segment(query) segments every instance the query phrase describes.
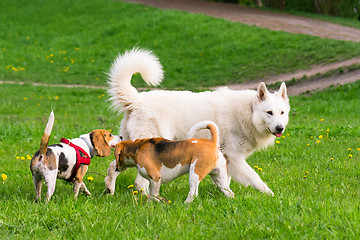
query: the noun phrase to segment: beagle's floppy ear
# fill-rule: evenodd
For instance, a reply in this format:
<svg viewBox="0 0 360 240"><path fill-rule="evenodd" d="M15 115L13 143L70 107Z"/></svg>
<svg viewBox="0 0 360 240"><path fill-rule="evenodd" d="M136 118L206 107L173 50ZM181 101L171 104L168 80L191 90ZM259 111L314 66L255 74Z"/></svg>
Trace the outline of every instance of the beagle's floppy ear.
<svg viewBox="0 0 360 240"><path fill-rule="evenodd" d="M110 155L111 153L111 149L108 144L104 135L106 134L106 131L102 130L95 130L90 133L90 139L92 144L96 150L97 152L97 156L101 157L105 157Z"/></svg>
<svg viewBox="0 0 360 240"><path fill-rule="evenodd" d="M261 82L258 86L257 92L257 96L260 101L264 101L267 97L269 92L268 91L264 82Z"/></svg>

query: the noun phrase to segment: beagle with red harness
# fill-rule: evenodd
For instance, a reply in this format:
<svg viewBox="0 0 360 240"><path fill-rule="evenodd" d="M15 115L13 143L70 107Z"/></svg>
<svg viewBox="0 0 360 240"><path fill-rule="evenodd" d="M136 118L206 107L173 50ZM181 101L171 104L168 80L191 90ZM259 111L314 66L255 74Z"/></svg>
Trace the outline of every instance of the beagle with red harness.
<svg viewBox="0 0 360 240"><path fill-rule="evenodd" d="M150 192L149 198L155 199L159 199L159 191L161 183L165 183L189 172L189 180L190 190L185 203L193 202L194 197L198 196L198 186L201 180L209 174L214 182L225 195L227 197L235 196L229 186L229 179L227 173L227 167L226 160L220 150L219 143L218 128L215 123L208 121L204 121L196 124L191 128L188 134L189 138L193 136L195 132L201 129L209 129L212 136L212 139L194 138L182 141L172 141L162 138L155 138L139 139L119 142L115 147L114 152L116 160L111 163L108 169L108 174L105 180L106 190L113 195L115 188L115 181L118 174L130 167L137 167L138 171L142 176L150 181Z"/></svg>
<svg viewBox="0 0 360 240"><path fill-rule="evenodd" d="M95 156L103 157L111 155L111 150L117 143L121 141L120 137L112 135L109 131L101 129L95 130L87 134L84 134L77 138L69 140L62 138L61 143L48 146L50 136L54 122L54 113L51 112L50 116L40 143L40 149L34 155L31 160L30 169L32 173L36 196L36 201L41 200L41 193L42 181L45 181L47 189L46 201L49 201L55 190L56 179L60 178L73 183L74 199L78 196L80 190L84 190L87 195L91 195L91 194L83 182L83 178L86 173L91 160Z"/></svg>

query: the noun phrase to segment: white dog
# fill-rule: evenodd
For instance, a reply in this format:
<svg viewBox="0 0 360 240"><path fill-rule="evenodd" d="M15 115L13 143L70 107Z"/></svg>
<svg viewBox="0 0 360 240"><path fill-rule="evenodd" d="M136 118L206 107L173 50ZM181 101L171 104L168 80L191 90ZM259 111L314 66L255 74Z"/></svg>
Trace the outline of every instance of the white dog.
<svg viewBox="0 0 360 240"><path fill-rule="evenodd" d="M228 172L231 177L245 186L250 186L273 196L271 189L264 183L256 172L247 164L246 159L251 153L258 149L264 148L273 143L276 137L280 137L284 131L287 124L290 107L285 83L281 84L278 92L270 93L264 83L260 83L257 90L232 91L227 88L221 88L216 91L196 93L187 91L174 91L156 90L139 93L131 84L131 78L133 74L139 72L147 84L155 85L161 83L163 76L162 67L157 58L149 51L138 49L134 49L118 56L111 68L109 75L109 82L110 88L108 92L114 108L124 113L124 117L121 123L120 133L126 140L142 138L160 137L179 140L186 139L187 130L191 128L195 123L206 120L211 120L218 125L220 133L220 143L221 149L228 162ZM138 174L135 184L138 189L143 188L147 195L149 182ZM197 137L210 136L202 131Z"/></svg>

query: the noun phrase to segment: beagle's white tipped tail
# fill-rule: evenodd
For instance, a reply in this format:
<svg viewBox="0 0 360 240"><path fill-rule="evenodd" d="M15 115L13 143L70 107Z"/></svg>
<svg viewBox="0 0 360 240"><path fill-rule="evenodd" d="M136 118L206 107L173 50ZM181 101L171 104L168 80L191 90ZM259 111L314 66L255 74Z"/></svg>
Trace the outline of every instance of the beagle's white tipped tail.
<svg viewBox="0 0 360 240"><path fill-rule="evenodd" d="M196 124L189 130L188 135L188 139L192 138L197 131L203 129L209 129L212 136L212 138L211 140L217 144L218 147L219 145L219 132L218 127L214 122L210 121L203 121Z"/></svg>
<svg viewBox="0 0 360 240"><path fill-rule="evenodd" d="M109 101L111 101L114 109L121 111L128 109L132 109L137 102L138 92L131 84L131 78L133 74L140 73L144 81L149 85L156 85L160 84L163 78L163 73L162 66L156 56L151 51L137 48L133 48L131 51L127 51L123 54L119 54L112 65L110 70L108 83L109 87L108 93L110 96Z"/></svg>
<svg viewBox="0 0 360 240"><path fill-rule="evenodd" d="M41 140L39 153L42 155L45 155L47 150L49 140L53 126L55 117L53 111L50 114L46 127L44 131L44 133Z"/></svg>

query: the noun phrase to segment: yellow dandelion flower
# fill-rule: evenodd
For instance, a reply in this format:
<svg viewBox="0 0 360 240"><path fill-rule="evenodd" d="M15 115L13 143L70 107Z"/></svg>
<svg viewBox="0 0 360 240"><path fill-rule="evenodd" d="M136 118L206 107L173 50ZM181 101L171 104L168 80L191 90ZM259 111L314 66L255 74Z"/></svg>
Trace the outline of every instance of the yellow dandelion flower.
<svg viewBox="0 0 360 240"><path fill-rule="evenodd" d="M304 179L307 178L306 174L305 176L304 174Z"/></svg>
<svg viewBox="0 0 360 240"><path fill-rule="evenodd" d="M322 119L321 117L320 121L324 121L323 117Z"/></svg>
<svg viewBox="0 0 360 240"><path fill-rule="evenodd" d="M169 200L168 203L171 203L173 201Z"/></svg>
<svg viewBox="0 0 360 240"><path fill-rule="evenodd" d="M330 158L331 161L335 160L333 159L335 158Z"/></svg>
<svg viewBox="0 0 360 240"><path fill-rule="evenodd" d="M314 136L309 137L312 139L313 137Z"/></svg>
<svg viewBox="0 0 360 240"><path fill-rule="evenodd" d="M1 174L2 181L3 179L4 181L8 178L6 174Z"/></svg>
<svg viewBox="0 0 360 240"><path fill-rule="evenodd" d="M90 61L93 63L96 61L93 59Z"/></svg>
<svg viewBox="0 0 360 240"><path fill-rule="evenodd" d="M40 106L40 103L35 104L38 106Z"/></svg>
<svg viewBox="0 0 360 240"><path fill-rule="evenodd" d="M307 145L308 146L310 146L309 142Z"/></svg>
<svg viewBox="0 0 360 240"><path fill-rule="evenodd" d="M90 176L90 177L87 178L88 181L93 181L94 179L94 178Z"/></svg>
<svg viewBox="0 0 360 240"><path fill-rule="evenodd" d="M138 191L133 191L134 196L136 194L138 194Z"/></svg>
<svg viewBox="0 0 360 240"><path fill-rule="evenodd" d="M24 98L25 101L29 99L28 98Z"/></svg>
<svg viewBox="0 0 360 240"><path fill-rule="evenodd" d="M316 143L320 143L322 141L318 140L317 139Z"/></svg>
<svg viewBox="0 0 360 240"><path fill-rule="evenodd" d="M280 141L276 140L276 142L275 140L276 144L280 144Z"/></svg>
<svg viewBox="0 0 360 240"><path fill-rule="evenodd" d="M349 158L352 158L354 156L350 154L349 153Z"/></svg>
<svg viewBox="0 0 360 240"><path fill-rule="evenodd" d="M19 159L24 160L25 160L25 156L24 158L23 156Z"/></svg>
<svg viewBox="0 0 360 240"><path fill-rule="evenodd" d="M53 57L55 55L51 54L50 53L50 57Z"/></svg>
<svg viewBox="0 0 360 240"><path fill-rule="evenodd" d="M305 171L305 175L308 174L308 171Z"/></svg>
<svg viewBox="0 0 360 240"><path fill-rule="evenodd" d="M53 59L52 61L51 59L50 63L54 63Z"/></svg>
<svg viewBox="0 0 360 240"><path fill-rule="evenodd" d="M326 131L329 132L330 132L329 128L328 127Z"/></svg>
<svg viewBox="0 0 360 240"><path fill-rule="evenodd" d="M259 172L260 171L264 170L262 168L258 168Z"/></svg>
<svg viewBox="0 0 360 240"><path fill-rule="evenodd" d="M58 99L60 98L57 96L55 96L56 101Z"/></svg>
<svg viewBox="0 0 360 240"><path fill-rule="evenodd" d="M254 166L255 169L258 169L258 166Z"/></svg>
<svg viewBox="0 0 360 240"><path fill-rule="evenodd" d="M66 116L69 114L67 113L63 114Z"/></svg>
<svg viewBox="0 0 360 240"><path fill-rule="evenodd" d="M357 148L358 151L360 151L360 148Z"/></svg>
<svg viewBox="0 0 360 240"><path fill-rule="evenodd" d="M320 134L319 139L322 139L323 137L323 135L321 135Z"/></svg>
<svg viewBox="0 0 360 240"><path fill-rule="evenodd" d="M133 188L134 186L135 185L130 185L126 188Z"/></svg>
<svg viewBox="0 0 360 240"><path fill-rule="evenodd" d="M31 160L33 158L29 156L26 157L27 160Z"/></svg>
<svg viewBox="0 0 360 240"><path fill-rule="evenodd" d="M145 190L142 188L139 190L142 192Z"/></svg>
<svg viewBox="0 0 360 240"><path fill-rule="evenodd" d="M20 156L16 156L16 159L20 159Z"/></svg>

